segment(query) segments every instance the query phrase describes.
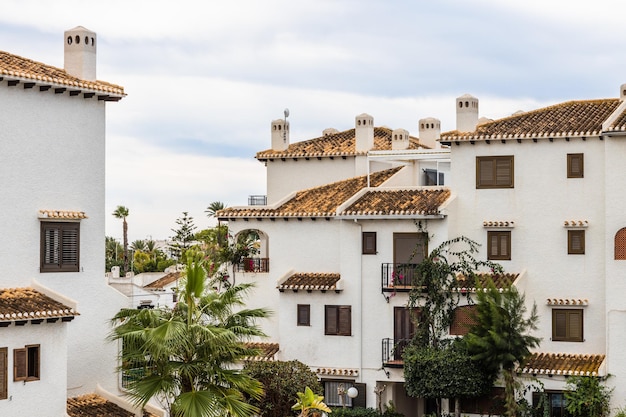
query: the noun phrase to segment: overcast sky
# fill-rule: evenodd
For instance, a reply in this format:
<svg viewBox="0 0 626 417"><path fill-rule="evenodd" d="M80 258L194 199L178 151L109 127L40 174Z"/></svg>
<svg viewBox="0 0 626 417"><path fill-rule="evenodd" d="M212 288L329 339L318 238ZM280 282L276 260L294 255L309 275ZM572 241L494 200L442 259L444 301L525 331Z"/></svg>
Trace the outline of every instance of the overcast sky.
<svg viewBox="0 0 626 417"><path fill-rule="evenodd" d="M351 129L356 115L366 112L374 117L375 125L406 129L416 137L419 118L439 117L443 131L455 129L455 98L468 92L480 99L480 117L497 118L566 100L617 97L621 83L626 83L626 59L624 15L626 2L605 0L526 0L522 1L480 0L395 1L391 0L245 0L104 0L2 0L0 15L0 50L63 68L63 31L80 25L98 33L97 79L123 85L128 96L117 103L107 103L107 215L119 205L129 207L129 239L168 239L184 210L194 217L199 229L215 224L203 212L212 201L221 201L230 206L247 204L248 195L265 194L265 167L253 158L256 152L270 147L270 123L290 108L291 143L320 136L324 128ZM121 239L121 221L107 216L106 234Z"/></svg>

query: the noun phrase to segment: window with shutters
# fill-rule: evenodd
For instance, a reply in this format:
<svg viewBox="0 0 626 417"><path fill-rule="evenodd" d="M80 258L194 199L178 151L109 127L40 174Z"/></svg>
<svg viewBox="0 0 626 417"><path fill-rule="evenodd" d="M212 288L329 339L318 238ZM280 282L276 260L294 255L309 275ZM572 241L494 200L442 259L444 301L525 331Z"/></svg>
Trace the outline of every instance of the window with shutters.
<svg viewBox="0 0 626 417"><path fill-rule="evenodd" d="M376 241L376 232L362 232L362 254L377 254Z"/></svg>
<svg viewBox="0 0 626 417"><path fill-rule="evenodd" d="M514 156L490 156L488 157L476 157L476 189L491 188L514 188Z"/></svg>
<svg viewBox="0 0 626 417"><path fill-rule="evenodd" d="M552 309L552 341L560 341L583 342L583 309Z"/></svg>
<svg viewBox="0 0 626 417"><path fill-rule="evenodd" d="M568 230L568 254L585 254L585 230Z"/></svg>
<svg viewBox="0 0 626 417"><path fill-rule="evenodd" d="M615 234L614 241L614 260L626 260L626 228L622 228Z"/></svg>
<svg viewBox="0 0 626 417"><path fill-rule="evenodd" d="M351 306L329 305L325 305L325 335L334 335L351 336Z"/></svg>
<svg viewBox="0 0 626 417"><path fill-rule="evenodd" d="M454 335L461 336L466 335L471 327L476 323L474 314L476 310L476 305L458 306L454 311L453 319L450 328L450 335Z"/></svg>
<svg viewBox="0 0 626 417"><path fill-rule="evenodd" d="M578 153L576 154L567 154L567 178L584 178L584 158L582 153Z"/></svg>
<svg viewBox="0 0 626 417"><path fill-rule="evenodd" d="M32 381L40 379L40 345L28 345L23 348L18 349L14 349L13 366L14 364L14 381Z"/></svg>
<svg viewBox="0 0 626 417"><path fill-rule="evenodd" d="M8 398L8 347L4 347L0 349L0 401Z"/></svg>
<svg viewBox="0 0 626 417"><path fill-rule="evenodd" d="M76 222L41 222L41 239L40 272L79 272L79 249L80 223Z"/></svg>
<svg viewBox="0 0 626 417"><path fill-rule="evenodd" d="M298 304L297 307L297 325L300 326L310 326L310 305L308 304Z"/></svg>
<svg viewBox="0 0 626 417"><path fill-rule="evenodd" d="M488 231L488 236L487 237L488 241L487 248L488 252L487 257L488 260L511 260L511 231Z"/></svg>

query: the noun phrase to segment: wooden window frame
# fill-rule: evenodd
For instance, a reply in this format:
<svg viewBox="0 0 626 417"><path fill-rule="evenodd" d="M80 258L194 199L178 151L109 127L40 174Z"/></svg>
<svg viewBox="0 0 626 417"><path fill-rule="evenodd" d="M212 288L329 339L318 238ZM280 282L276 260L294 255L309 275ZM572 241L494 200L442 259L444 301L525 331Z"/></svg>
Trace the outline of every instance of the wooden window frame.
<svg viewBox="0 0 626 417"><path fill-rule="evenodd" d="M552 309L552 341L580 342L584 342L584 316L583 309L556 309ZM580 336L572 336L571 327L573 324L571 321L573 316L579 316L579 325L577 329ZM565 320L564 325L565 326L564 335L558 335L559 332L557 328L557 319L559 315L563 315Z"/></svg>
<svg viewBox="0 0 626 417"><path fill-rule="evenodd" d="M568 242L567 240L568 248L568 254L585 254L585 230L568 230Z"/></svg>
<svg viewBox="0 0 626 417"><path fill-rule="evenodd" d="M476 189L483 189L514 188L514 155L508 155L504 156L476 156ZM487 168L483 163L491 163L490 172L486 172ZM507 176L502 176L501 170L508 171ZM508 163L508 167L504 166ZM490 174L487 176L482 174Z"/></svg>
<svg viewBox="0 0 626 417"><path fill-rule="evenodd" d="M511 230L498 230L494 231L487 231L487 260L511 260ZM492 253L493 245L492 238L497 238L497 246L496 244L497 253L495 254ZM502 239L506 239L506 254L501 253Z"/></svg>
<svg viewBox="0 0 626 417"><path fill-rule="evenodd" d="M78 272L80 269L80 222L53 222L41 221L40 247L40 272L44 273L51 272ZM56 247L52 248L50 242L51 238L55 240L53 243ZM56 233L56 236L50 236L50 233Z"/></svg>
<svg viewBox="0 0 626 417"><path fill-rule="evenodd" d="M0 400L4 400L8 399L8 348L3 346L0 350Z"/></svg>
<svg viewBox="0 0 626 417"><path fill-rule="evenodd" d="M362 254L377 254L377 232L362 232Z"/></svg>
<svg viewBox="0 0 626 417"><path fill-rule="evenodd" d="M325 335L351 336L351 306L345 305L325 305L325 315L324 325Z"/></svg>
<svg viewBox="0 0 626 417"><path fill-rule="evenodd" d="M574 154L567 154L567 178L584 178L584 153L576 153Z"/></svg>
<svg viewBox="0 0 626 417"><path fill-rule="evenodd" d="M40 344L34 344L32 345L27 345L23 348L14 349L13 354L14 381L24 381L26 382L40 380Z"/></svg>
<svg viewBox="0 0 626 417"><path fill-rule="evenodd" d="M310 309L310 304L298 304L297 307L297 326L310 326L310 316L311 318Z"/></svg>

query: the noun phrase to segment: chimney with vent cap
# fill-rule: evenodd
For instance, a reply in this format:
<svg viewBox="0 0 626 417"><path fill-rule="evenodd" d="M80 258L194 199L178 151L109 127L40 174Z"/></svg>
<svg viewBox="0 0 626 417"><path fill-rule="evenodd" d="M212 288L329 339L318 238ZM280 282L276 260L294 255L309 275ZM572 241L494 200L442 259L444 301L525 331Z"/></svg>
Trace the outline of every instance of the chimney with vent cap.
<svg viewBox="0 0 626 417"><path fill-rule="evenodd" d="M289 146L289 122L285 119L276 119L271 122L271 144L272 150L277 151L282 151L286 150Z"/></svg>
<svg viewBox="0 0 626 417"><path fill-rule="evenodd" d="M392 150L405 150L409 148L409 132L405 129L393 129L391 139Z"/></svg>
<svg viewBox="0 0 626 417"><path fill-rule="evenodd" d="M356 152L365 152L371 150L374 146L374 121L372 116L368 114L363 113L355 117L355 148Z"/></svg>
<svg viewBox="0 0 626 417"><path fill-rule="evenodd" d="M418 121L419 127L419 142L421 146L432 149L441 148L440 143L436 141L440 138L441 128L441 124L440 120L435 118L430 117L428 118L421 119Z"/></svg>
<svg viewBox="0 0 626 417"><path fill-rule="evenodd" d="M460 132L475 132L478 122L479 107L478 106L479 102L477 98L467 94L466 94L456 99L457 108L456 109L456 130Z"/></svg>
<svg viewBox="0 0 626 417"><path fill-rule="evenodd" d="M64 32L64 68L66 72L72 76L89 81L96 81L96 34L80 25L70 30Z"/></svg>

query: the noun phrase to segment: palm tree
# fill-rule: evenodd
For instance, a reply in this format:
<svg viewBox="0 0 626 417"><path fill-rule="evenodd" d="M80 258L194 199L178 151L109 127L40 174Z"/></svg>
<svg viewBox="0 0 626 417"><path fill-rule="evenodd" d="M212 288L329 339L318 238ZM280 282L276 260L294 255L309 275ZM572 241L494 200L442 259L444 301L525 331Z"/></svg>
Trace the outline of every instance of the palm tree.
<svg viewBox="0 0 626 417"><path fill-rule="evenodd" d="M235 417L250 417L259 411L247 402L246 397L260 399L263 393L262 384L233 366L245 358L259 354L257 349L248 348L243 342L253 336L265 336L255 321L268 315L266 309L244 309L243 296L252 288L250 284L234 286L221 293L211 290L213 283L207 280L207 274L203 262L197 259L187 263L185 282L180 295L180 301L174 309L126 309L117 314L111 323L115 326L109 338L122 341L121 370L144 374L129 383L128 393L136 405L143 406L152 398L159 399L174 417L208 417L228 415Z"/></svg>
<svg viewBox="0 0 626 417"><path fill-rule="evenodd" d="M146 252L146 242L142 240L136 240L131 243L131 249L134 251L139 251Z"/></svg>
<svg viewBox="0 0 626 417"><path fill-rule="evenodd" d="M518 406L515 400L515 370L530 354L530 349L539 346L541 339L528 334L537 329L538 319L536 304L532 307L529 317L525 317L527 311L524 295L519 293L515 287L511 286L499 291L491 281L483 290L477 292L477 303L475 318L475 324L465 338L469 352L475 360L479 361L485 368L494 374L502 371L505 384L505 398L506 416L515 417Z"/></svg>
<svg viewBox="0 0 626 417"><path fill-rule="evenodd" d="M225 204L223 202L219 201L214 201L209 205L205 211L205 212L209 218L214 217L216 216L217 212L224 209L225 208ZM222 240L221 239L221 223L219 219L218 218L217 235L217 241L218 245L221 245Z"/></svg>
<svg viewBox="0 0 626 417"><path fill-rule="evenodd" d="M128 225L126 219L129 214L129 209L123 206L118 205L116 209L112 214L115 218L123 220L123 249L124 253L123 264L123 270L124 276L128 271L129 264L128 253Z"/></svg>

